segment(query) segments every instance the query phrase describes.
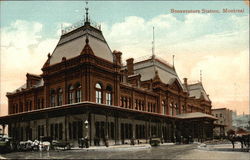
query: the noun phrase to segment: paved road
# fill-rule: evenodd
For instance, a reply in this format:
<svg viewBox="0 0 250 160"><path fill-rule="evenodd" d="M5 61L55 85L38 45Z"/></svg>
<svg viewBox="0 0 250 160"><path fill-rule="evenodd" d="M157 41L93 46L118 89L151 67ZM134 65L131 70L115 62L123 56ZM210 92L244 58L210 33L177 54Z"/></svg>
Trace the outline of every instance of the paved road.
<svg viewBox="0 0 250 160"><path fill-rule="evenodd" d="M116 150L118 149L98 150L71 150L67 151L33 152L20 152L10 153L2 155L3 157L12 159L216 159L220 160L225 159L232 159L237 160L235 159L249 160L250 153L245 152L229 152L213 151L197 149L197 144L190 144L188 145L167 145L156 147L150 148L132 149L134 150L128 149L122 149Z"/></svg>

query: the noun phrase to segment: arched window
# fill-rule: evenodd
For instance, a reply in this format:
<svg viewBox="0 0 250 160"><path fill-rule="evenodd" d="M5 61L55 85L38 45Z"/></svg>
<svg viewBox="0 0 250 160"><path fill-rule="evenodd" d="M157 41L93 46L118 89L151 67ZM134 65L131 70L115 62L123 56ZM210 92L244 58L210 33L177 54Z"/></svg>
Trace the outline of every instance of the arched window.
<svg viewBox="0 0 250 160"><path fill-rule="evenodd" d="M32 108L32 101L29 101L29 109L31 112Z"/></svg>
<svg viewBox="0 0 250 160"><path fill-rule="evenodd" d="M35 109L40 109L40 99L38 97L37 102L37 106L36 104Z"/></svg>
<svg viewBox="0 0 250 160"><path fill-rule="evenodd" d="M21 101L19 107L20 105L20 107L19 111L22 112L23 112L23 103Z"/></svg>
<svg viewBox="0 0 250 160"><path fill-rule="evenodd" d="M141 110L141 100L138 100L138 110Z"/></svg>
<svg viewBox="0 0 250 160"><path fill-rule="evenodd" d="M136 98L135 103L135 109L138 109L138 100Z"/></svg>
<svg viewBox="0 0 250 160"><path fill-rule="evenodd" d="M50 105L51 107L55 106L55 90L53 89L51 89L50 94Z"/></svg>
<svg viewBox="0 0 250 160"><path fill-rule="evenodd" d="M81 85L82 84L78 83L76 85L76 103L83 101L82 100L82 99L81 96L82 98L81 93Z"/></svg>
<svg viewBox="0 0 250 160"><path fill-rule="evenodd" d="M129 96L127 100L128 108L130 108L130 101L131 103Z"/></svg>
<svg viewBox="0 0 250 160"><path fill-rule="evenodd" d="M112 105L112 87L111 86L107 86L106 91L106 104L108 105Z"/></svg>
<svg viewBox="0 0 250 160"><path fill-rule="evenodd" d="M68 90L68 104L72 104L73 102L73 89L74 89L72 85L69 85Z"/></svg>
<svg viewBox="0 0 250 160"><path fill-rule="evenodd" d="M127 97L124 97L124 107L127 108Z"/></svg>
<svg viewBox="0 0 250 160"><path fill-rule="evenodd" d="M186 111L185 105L182 105L182 113L185 113Z"/></svg>
<svg viewBox="0 0 250 160"><path fill-rule="evenodd" d="M179 113L179 108L178 104L175 104L176 113L175 111L176 115L180 114Z"/></svg>
<svg viewBox="0 0 250 160"><path fill-rule="evenodd" d="M166 111L165 110L166 106L165 101L162 101L162 113L164 116Z"/></svg>
<svg viewBox="0 0 250 160"><path fill-rule="evenodd" d="M63 93L62 87L61 89L60 87L57 91L57 105L60 106L62 105Z"/></svg>
<svg viewBox="0 0 250 160"><path fill-rule="evenodd" d="M96 91L96 103L97 103L101 104L102 102L102 87L100 83L96 83L95 87Z"/></svg>
<svg viewBox="0 0 250 160"><path fill-rule="evenodd" d="M120 100L120 107L123 107L123 97L121 95Z"/></svg>
<svg viewBox="0 0 250 160"><path fill-rule="evenodd" d="M169 107L170 111L169 109L169 114L173 116L173 107L172 103L170 103Z"/></svg>
<svg viewBox="0 0 250 160"><path fill-rule="evenodd" d="M15 113L18 113L18 104L15 104Z"/></svg>

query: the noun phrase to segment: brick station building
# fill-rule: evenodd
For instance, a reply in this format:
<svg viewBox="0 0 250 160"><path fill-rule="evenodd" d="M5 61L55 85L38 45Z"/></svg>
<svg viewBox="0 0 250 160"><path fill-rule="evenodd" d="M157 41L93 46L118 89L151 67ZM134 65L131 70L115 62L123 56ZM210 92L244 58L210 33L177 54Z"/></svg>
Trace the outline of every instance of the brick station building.
<svg viewBox="0 0 250 160"><path fill-rule="evenodd" d="M48 58L42 68L42 75L26 74L27 79L24 85L12 92L7 92L9 112L7 116L0 117L0 124L4 128L8 124L8 133L16 141L37 139L41 136L49 136L56 140L66 140L77 146L78 139L87 136L90 140L90 145L94 145L94 140L99 138L102 146L104 138L108 139L110 145L130 143L132 137L136 139L136 143L148 143L149 138L153 136L162 137L165 142L174 142L181 136L185 138L190 136L196 140L202 141L213 136L213 121L217 119L211 115L211 102L201 82L194 84L188 84L186 77L183 84L176 73L174 66L155 56L151 56L142 60L127 59L125 65L122 64L122 53L119 51L111 51L100 29L92 26L87 17L85 22L80 26L62 34L59 41L52 54L48 54Z"/></svg>

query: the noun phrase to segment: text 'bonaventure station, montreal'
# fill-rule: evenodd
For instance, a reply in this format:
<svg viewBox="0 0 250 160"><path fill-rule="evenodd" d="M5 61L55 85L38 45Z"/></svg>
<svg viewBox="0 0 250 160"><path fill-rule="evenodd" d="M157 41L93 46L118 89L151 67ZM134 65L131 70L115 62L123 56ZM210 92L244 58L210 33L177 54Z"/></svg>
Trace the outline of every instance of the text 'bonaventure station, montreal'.
<svg viewBox="0 0 250 160"><path fill-rule="evenodd" d="M160 137L163 142L176 142L181 136L183 140L191 137L194 141L201 141L212 138L214 125L213 123L216 118L211 115L211 101L208 95L205 91L201 82L189 84L186 77L183 84L177 74L174 66L155 56L154 51L152 55L147 58L136 60L132 58L126 60L126 64L122 64L122 52L115 50L112 52L102 33L100 28L93 25L90 21L88 15L88 7L86 11L85 19L81 25L63 31L59 41L52 54L48 54L48 58L42 67L42 75L37 75L26 73L27 80L24 85L12 92L7 92L9 112L7 116L0 117L0 124L4 128L8 127L8 133L15 141L32 140L38 139L42 136L52 137L55 140L63 140L69 142L74 146L78 146L78 139L83 137L88 138L91 146L95 145L97 140L102 146L107 140L109 145L122 144L129 144L132 139L136 139L135 143L148 143L151 137Z"/></svg>

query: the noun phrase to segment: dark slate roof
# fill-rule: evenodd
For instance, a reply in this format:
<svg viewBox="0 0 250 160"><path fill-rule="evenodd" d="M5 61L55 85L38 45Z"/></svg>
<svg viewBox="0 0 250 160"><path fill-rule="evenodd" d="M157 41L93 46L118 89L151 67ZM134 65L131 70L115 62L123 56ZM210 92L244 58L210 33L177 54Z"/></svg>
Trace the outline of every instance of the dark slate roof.
<svg viewBox="0 0 250 160"><path fill-rule="evenodd" d="M96 56L102 58L111 62L113 62L113 56L112 52L107 43L100 29L95 28L90 25L85 25L61 36L59 41L51 56L50 62L50 66L51 65L61 62L63 57L67 57L65 58L68 59L73 58L81 54L81 52L83 49L86 43L87 42L85 42L87 35L89 40L89 44L93 51Z"/></svg>
<svg viewBox="0 0 250 160"><path fill-rule="evenodd" d="M186 91L186 90L180 80L173 66L170 66L170 65L163 62L157 58L154 58L150 57L149 59L137 62L134 65L134 72L141 75L141 80L144 81L152 79L156 76L156 72L157 70L160 79L163 83L172 85L171 84L176 80L177 80L182 88L182 89Z"/></svg>
<svg viewBox="0 0 250 160"><path fill-rule="evenodd" d="M203 87L202 83L200 82L193 84L189 84L188 86L189 96L192 97L196 97L194 98L199 99L203 97L206 101L210 101L210 100L204 88Z"/></svg>
<svg viewBox="0 0 250 160"><path fill-rule="evenodd" d="M26 83L24 84L12 92L8 92L12 94L19 92L17 91L22 91L22 89L27 89L27 84ZM36 88L40 87L44 85L44 82L42 78L36 83L36 84L32 86L32 88Z"/></svg>

